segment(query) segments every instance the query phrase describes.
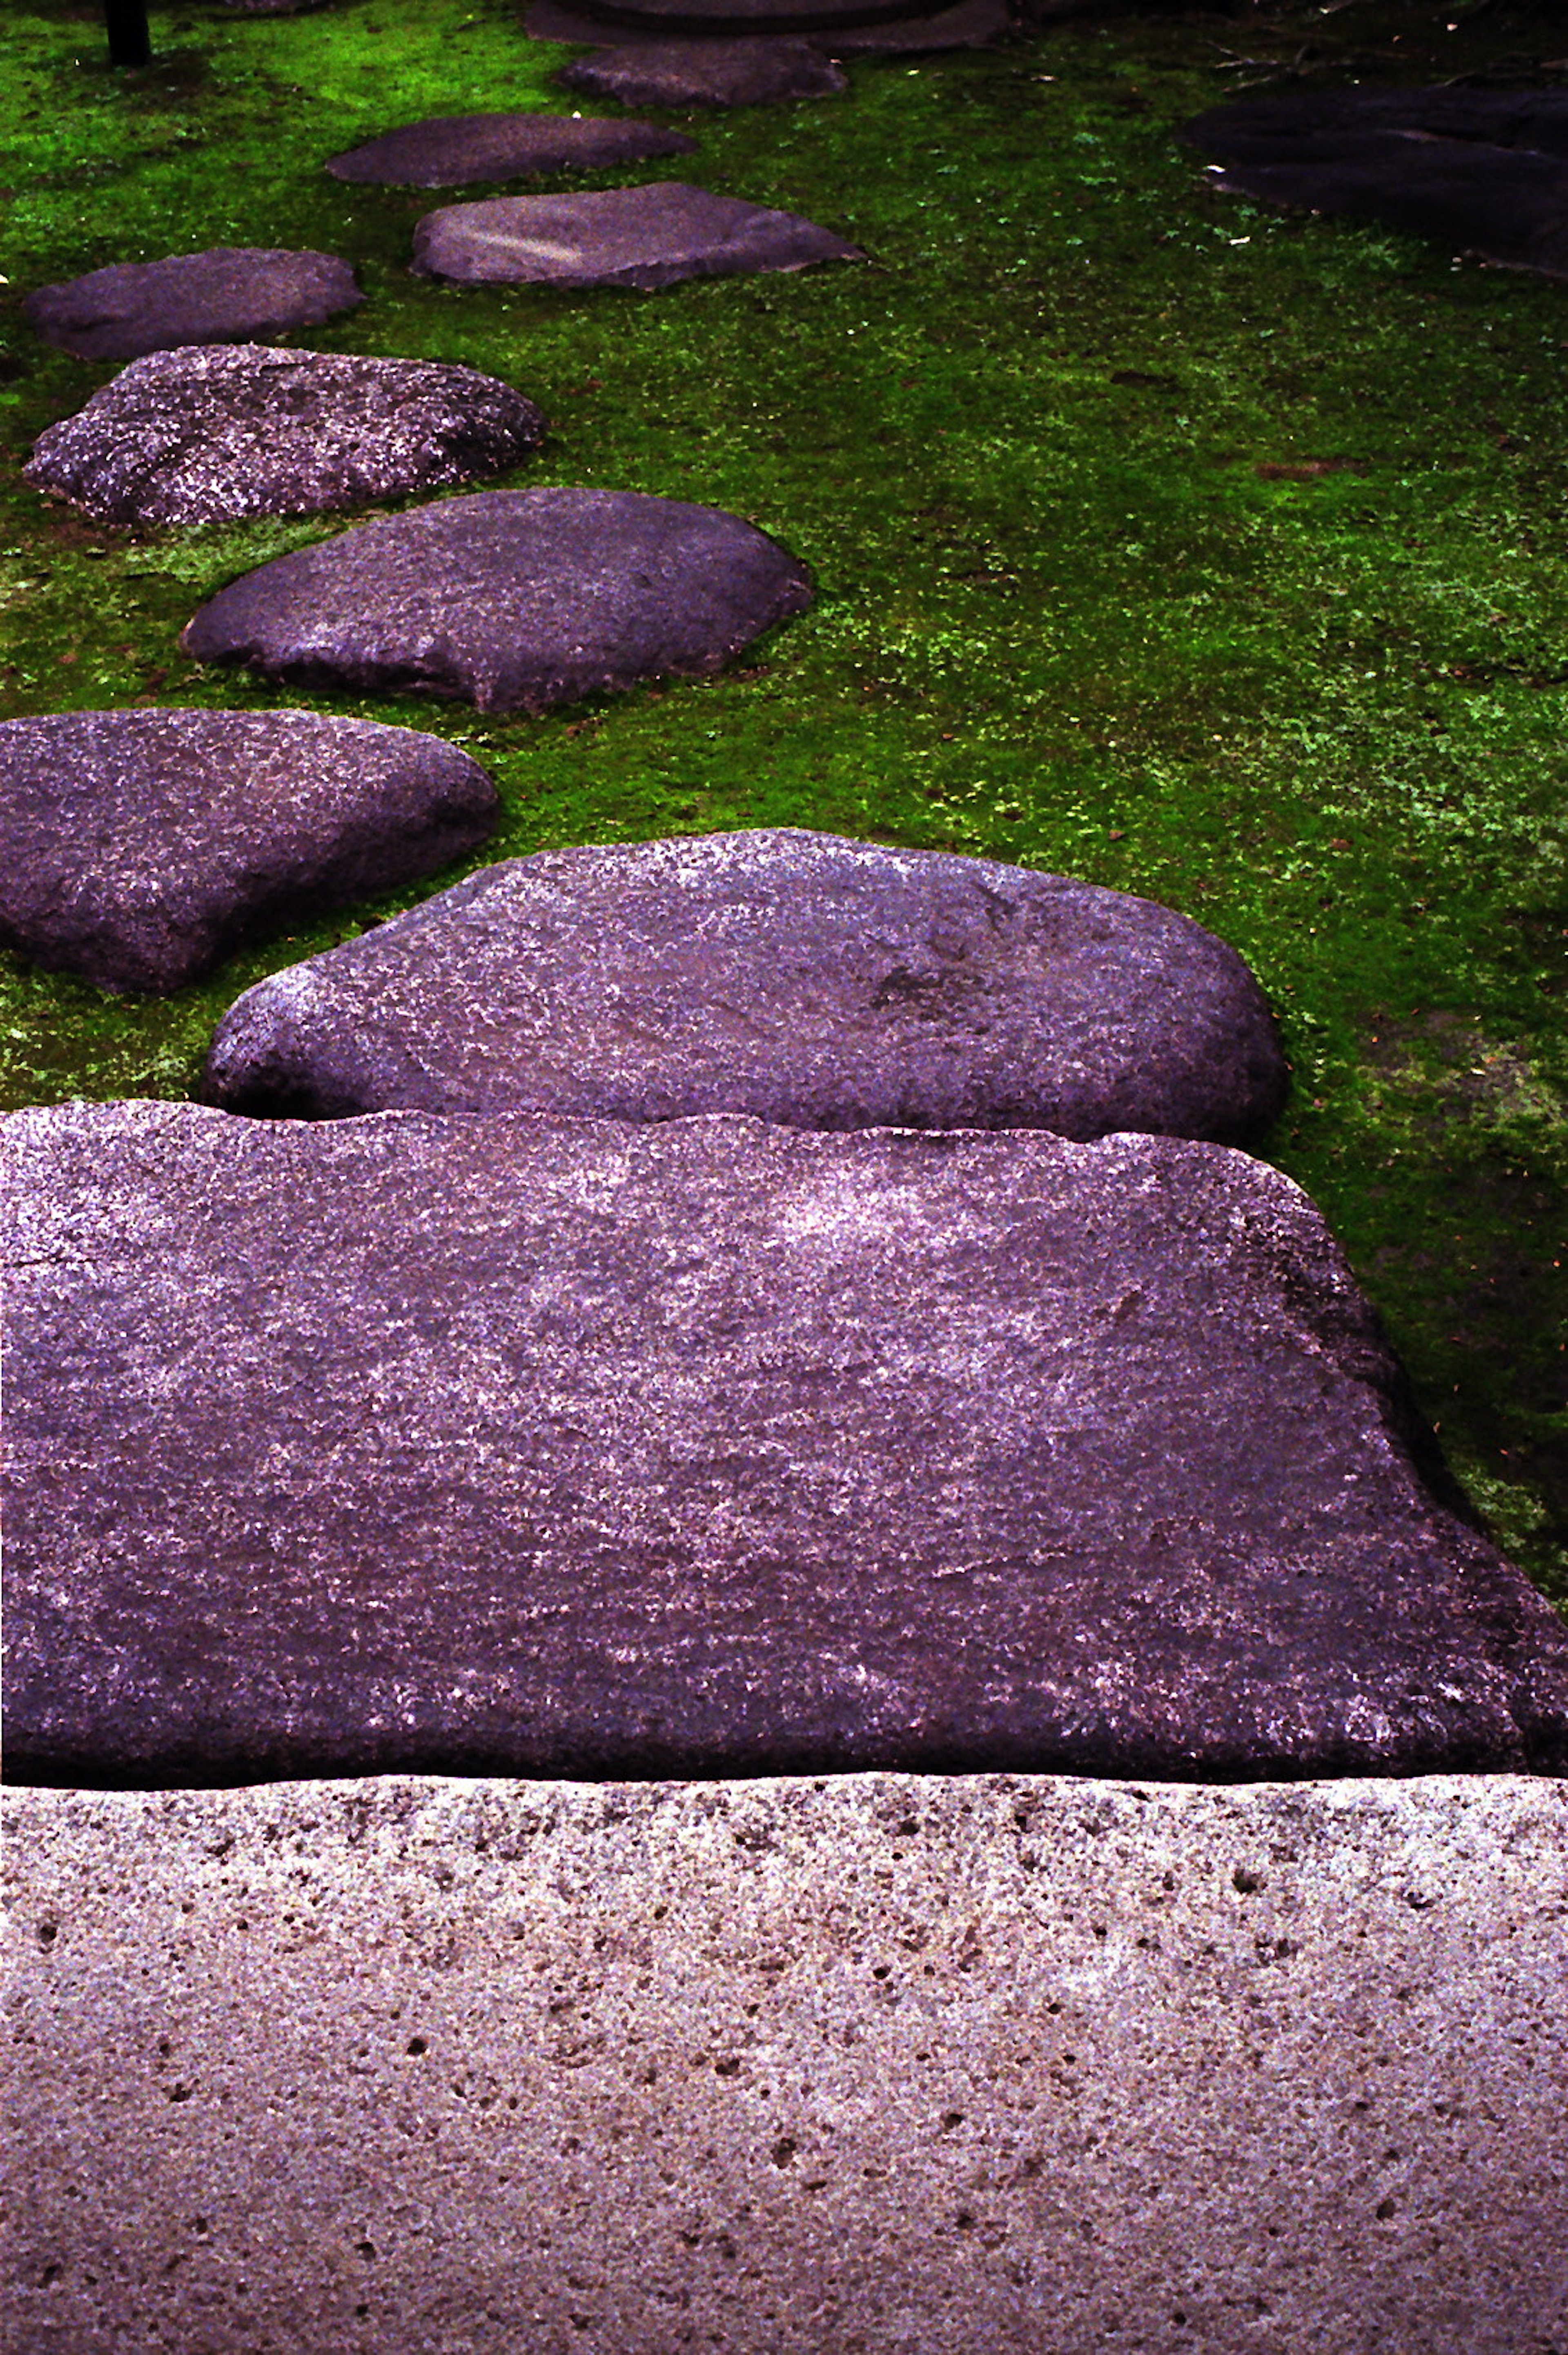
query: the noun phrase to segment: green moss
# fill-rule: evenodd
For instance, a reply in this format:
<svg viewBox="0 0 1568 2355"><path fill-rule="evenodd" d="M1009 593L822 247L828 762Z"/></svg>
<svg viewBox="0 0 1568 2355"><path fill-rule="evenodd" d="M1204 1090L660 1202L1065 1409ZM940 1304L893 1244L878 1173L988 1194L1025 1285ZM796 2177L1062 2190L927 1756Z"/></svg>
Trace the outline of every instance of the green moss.
<svg viewBox="0 0 1568 2355"><path fill-rule="evenodd" d="M1152 895L1201 918L1248 954L1282 1008L1297 1087L1271 1151L1319 1200L1384 1313L1470 1495L1544 1587L1568 1596L1568 1435L1563 1351L1564 708L1568 696L1568 290L1450 259L1380 230L1271 213L1214 194L1170 125L1298 53L1319 76L1434 78L1489 61L1524 80L1563 46L1545 9L1258 8L1215 19L1130 16L976 56L856 65L848 99L697 120L701 152L667 173L808 213L867 246L869 267L691 285L650 299L438 288L406 273L411 221L439 197L338 186L318 168L331 151L420 114L517 104L572 111L548 78L564 53L527 42L502 0L351 0L325 13L267 21L155 9L159 63L139 77L108 72L92 9L19 0L7 24L11 235L0 425L12 459L111 373L41 349L16 314L20 289L101 264L223 241L321 246L355 262L368 302L310 339L321 346L460 358L518 382L553 421L549 449L512 480L598 483L713 501L773 528L817 570L821 601L732 674L539 719L483 719L454 705L342 699L331 707L430 728L471 745L505 794L500 856L555 844L783 821L990 853ZM0 710L8 715L136 699L256 709L292 698L184 661L175 639L197 602L236 572L336 526L308 520L141 543L50 509L6 471L0 491ZM218 1014L247 983L332 941L390 902L238 956L206 986L165 1003L123 1002L14 963L3 979L4 1102L186 1091Z"/></svg>

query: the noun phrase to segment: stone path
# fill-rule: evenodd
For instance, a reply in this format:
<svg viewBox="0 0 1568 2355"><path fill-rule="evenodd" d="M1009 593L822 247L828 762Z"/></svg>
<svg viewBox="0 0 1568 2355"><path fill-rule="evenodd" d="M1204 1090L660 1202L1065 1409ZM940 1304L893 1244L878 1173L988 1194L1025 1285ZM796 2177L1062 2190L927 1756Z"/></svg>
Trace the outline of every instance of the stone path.
<svg viewBox="0 0 1568 2355"><path fill-rule="evenodd" d="M249 341L321 323L365 300L348 265L321 252L220 247L147 263L114 264L69 282L38 289L26 300L23 313L42 339L84 358L129 358L182 345Z"/></svg>
<svg viewBox="0 0 1568 2355"><path fill-rule="evenodd" d="M1082 1139L1125 1128L1234 1141L1262 1134L1282 1106L1287 1074L1264 996L1240 957L1197 924L1147 900L1002 864L782 830L546 853L485 868L367 937L274 975L242 996L219 1027L203 1081L208 1100L250 1114L528 1109L642 1120L729 1110L828 1131L882 1124L932 1128L1039 1126Z"/></svg>
<svg viewBox="0 0 1568 2355"><path fill-rule="evenodd" d="M555 78L561 86L598 98L609 98L629 104L730 106L782 102L844 93L848 80L821 50L806 40L776 37L664 41L599 48L563 69Z"/></svg>
<svg viewBox="0 0 1568 2355"><path fill-rule="evenodd" d="M405 886L474 851L494 831L497 801L488 776L459 749L430 735L304 711L248 712L132 710L80 712L0 723L0 940L48 968L72 971L109 990L167 992L187 986L242 939L314 913Z"/></svg>
<svg viewBox="0 0 1568 2355"><path fill-rule="evenodd" d="M509 386L468 368L448 364L274 349L254 345L197 345L152 354L132 363L74 415L46 430L23 471L29 483L108 525L163 528L357 506L496 473L528 456L544 438L545 421L535 405Z"/></svg>
<svg viewBox="0 0 1568 2355"><path fill-rule="evenodd" d="M428 214L415 227L413 268L421 273L469 284L523 283L588 289L658 290L690 278L795 271L819 262L863 261L863 251L800 216L722 197L676 181L579 195L508 197L452 207Z"/></svg>
<svg viewBox="0 0 1568 2355"><path fill-rule="evenodd" d="M697 143L685 134L631 121L495 112L431 119L399 129L327 160L325 170L343 182L435 187L574 170L595 169L661 156L695 153Z"/></svg>

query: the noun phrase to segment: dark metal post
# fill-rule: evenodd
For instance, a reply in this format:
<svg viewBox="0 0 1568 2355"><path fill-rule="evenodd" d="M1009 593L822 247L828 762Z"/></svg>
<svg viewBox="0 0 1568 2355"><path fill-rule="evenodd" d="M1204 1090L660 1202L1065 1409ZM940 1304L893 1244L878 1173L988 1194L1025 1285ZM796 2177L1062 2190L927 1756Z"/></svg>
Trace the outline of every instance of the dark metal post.
<svg viewBox="0 0 1568 2355"><path fill-rule="evenodd" d="M105 0L110 63L116 67L141 67L150 62L151 51L145 0Z"/></svg>

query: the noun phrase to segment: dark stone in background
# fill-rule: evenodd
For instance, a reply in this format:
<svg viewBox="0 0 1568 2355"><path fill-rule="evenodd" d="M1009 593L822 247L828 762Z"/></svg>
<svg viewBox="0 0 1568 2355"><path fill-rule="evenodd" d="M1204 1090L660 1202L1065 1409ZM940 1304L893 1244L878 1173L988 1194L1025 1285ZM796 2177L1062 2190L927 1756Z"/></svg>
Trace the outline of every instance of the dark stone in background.
<svg viewBox="0 0 1568 2355"><path fill-rule="evenodd" d="M41 339L84 358L127 358L182 345L251 341L321 322L364 301L349 266L336 257L315 251L219 247L196 254L167 257L150 263L109 265L75 280L38 289L26 300L24 314Z"/></svg>
<svg viewBox="0 0 1568 2355"><path fill-rule="evenodd" d="M414 271L463 283L523 283L653 292L689 278L796 270L827 261L862 261L865 254L825 229L789 212L758 207L675 181L583 194L507 197L443 208L423 217L414 229Z"/></svg>
<svg viewBox="0 0 1568 2355"><path fill-rule="evenodd" d="M1372 133L1412 133L1492 146L1517 148L1568 159L1568 91L1530 90L1498 91L1441 85L1422 89L1350 88L1247 99L1210 110L1184 125L1182 136L1228 163L1310 160L1345 138Z"/></svg>
<svg viewBox="0 0 1568 2355"><path fill-rule="evenodd" d="M325 169L342 181L433 187L573 170L588 170L696 151L696 143L685 134L635 122L563 117L541 113L511 112L436 118L402 127L328 160Z"/></svg>
<svg viewBox="0 0 1568 2355"><path fill-rule="evenodd" d="M645 1120L741 1111L805 1128L1041 1126L1086 1139L1115 1127L1236 1140L1260 1134L1281 1107L1286 1073L1268 1005L1240 956L1189 920L1145 900L997 863L782 830L543 853L484 869L370 934L268 978L245 994L220 1023L206 1071L208 1098L244 1113L334 1116L400 1106L443 1112L528 1110Z"/></svg>
<svg viewBox="0 0 1568 2355"><path fill-rule="evenodd" d="M818 48L805 40L776 37L688 39L602 48L562 69L554 79L564 87L629 104L729 106L787 101L842 93L848 87L847 79Z"/></svg>
<svg viewBox="0 0 1568 2355"><path fill-rule="evenodd" d="M394 1114L340 1124L254 1124L185 1104L51 1107L3 1124L15 1207L8 1305L8 1772L20 1782L153 1785L418 1770L585 1776L996 1768L1191 1780L1551 1766L1568 1762L1568 1629L1494 1550L1435 1503L1413 1467L1401 1375L1319 1218L1290 1180L1225 1148L1133 1135L1083 1146L1038 1133L805 1133L732 1117L645 1125Z"/></svg>
<svg viewBox="0 0 1568 2355"><path fill-rule="evenodd" d="M246 935L304 912L344 904L422 878L480 845L495 828L497 799L488 777L465 753L427 734L297 710L261 714L156 709L78 712L0 724L0 940L47 967L70 970L109 990L169 992L191 981Z"/></svg>

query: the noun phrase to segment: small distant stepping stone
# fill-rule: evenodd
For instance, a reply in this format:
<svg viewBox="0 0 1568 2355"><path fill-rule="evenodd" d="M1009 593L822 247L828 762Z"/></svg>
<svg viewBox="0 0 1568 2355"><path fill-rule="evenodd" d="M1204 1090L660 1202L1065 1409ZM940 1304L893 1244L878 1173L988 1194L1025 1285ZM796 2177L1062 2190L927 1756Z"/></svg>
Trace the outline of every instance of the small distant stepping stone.
<svg viewBox="0 0 1568 2355"><path fill-rule="evenodd" d="M696 151L697 143L686 135L642 123L520 112L435 118L400 129L328 160L325 170L345 182L436 187L573 170L588 170Z"/></svg>
<svg viewBox="0 0 1568 2355"><path fill-rule="evenodd" d="M546 423L538 408L509 386L461 365L284 350L258 346L188 346L136 359L75 414L45 431L22 473L37 487L112 526L187 527L250 516L312 513L471 480L517 463L539 445Z"/></svg>
<svg viewBox="0 0 1568 2355"><path fill-rule="evenodd" d="M1289 1179L1239 1153L1140 1135L1084 1146L1038 1134L803 1133L740 1117L646 1124L397 1114L341 1124L253 1123L188 1104L69 1104L0 1123L9 1177L6 1771L21 1783L169 1785L403 1772L632 1777L996 1769L1198 1781L1559 1767L1568 1761L1568 1633L1542 1597L1424 1485L1422 1441L1397 1365L1317 1213Z"/></svg>
<svg viewBox="0 0 1568 2355"><path fill-rule="evenodd" d="M848 87L847 79L820 48L803 39L761 37L727 39L668 41L601 48L564 69L554 78L563 87L628 104L726 107L790 101L841 93Z"/></svg>
<svg viewBox="0 0 1568 2355"><path fill-rule="evenodd" d="M415 227L413 270L461 283L535 283L568 287L655 291L690 278L798 270L822 261L865 260L864 252L800 216L754 206L675 181L580 195L509 197L453 207L426 215Z"/></svg>
<svg viewBox="0 0 1568 2355"><path fill-rule="evenodd" d="M709 673L774 623L805 609L813 597L808 570L765 533L721 510L636 494L552 488L470 495L368 524L271 562L235 581L198 612L181 636L181 647L200 661L243 661L265 674L316 686L464 697L483 709L536 709L664 675Z"/></svg>
<svg viewBox="0 0 1568 2355"><path fill-rule="evenodd" d="M365 300L351 270L342 260L315 250L219 248L147 263L111 265L72 281L38 289L24 304L25 315L42 339L83 358L128 358L184 345L251 341L320 324Z"/></svg>
<svg viewBox="0 0 1568 2355"><path fill-rule="evenodd" d="M525 31L535 39L590 44L667 43L675 38L795 37L807 39L837 59L854 55L908 54L986 47L1010 32L1012 21L1007 0L956 0L956 5L924 14L904 4L892 12L864 6L857 0L840 5L722 10L721 14L647 14L629 6L594 8L585 0L533 0L525 17Z"/></svg>
<svg viewBox="0 0 1568 2355"><path fill-rule="evenodd" d="M999 863L779 830L538 854L486 868L371 933L263 981L240 997L218 1028L203 1087L208 1099L245 1114L330 1116L401 1107L446 1112L526 1110L644 1120L742 1111L797 1127L1043 1127L1084 1139L1118 1128L1233 1140L1258 1134L1280 1109L1286 1073L1268 1005L1241 957L1197 924L1151 901Z"/></svg>
<svg viewBox="0 0 1568 2355"><path fill-rule="evenodd" d="M46 967L71 971L111 991L171 992L194 980L243 938L292 919L402 886L474 849L493 832L498 805L490 779L466 754L432 736L356 719L294 711L257 714L157 709L75 712L0 724L0 941Z"/></svg>

